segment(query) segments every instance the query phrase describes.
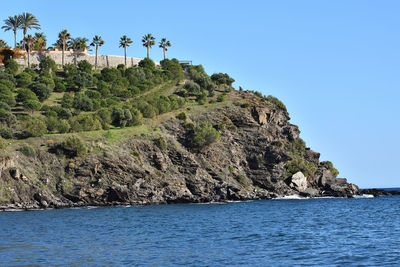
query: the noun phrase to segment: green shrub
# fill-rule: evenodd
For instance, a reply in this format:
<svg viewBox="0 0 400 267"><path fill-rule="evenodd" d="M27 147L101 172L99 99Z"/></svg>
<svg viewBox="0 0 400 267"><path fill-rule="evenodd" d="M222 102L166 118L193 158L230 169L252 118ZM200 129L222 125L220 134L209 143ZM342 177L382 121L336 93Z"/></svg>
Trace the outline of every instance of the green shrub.
<svg viewBox="0 0 400 267"><path fill-rule="evenodd" d="M29 68L25 68L23 72L29 74L31 77L33 79L37 77L38 77L38 75L36 71L28 67Z"/></svg>
<svg viewBox="0 0 400 267"><path fill-rule="evenodd" d="M228 75L229 74L220 73L216 73L211 76L211 80L217 84L218 85L225 84L229 86L232 86L232 84L235 80Z"/></svg>
<svg viewBox="0 0 400 267"><path fill-rule="evenodd" d="M92 111L93 109L93 103L91 99L85 95L80 93L75 93L75 95L73 101L73 107L76 109L84 111Z"/></svg>
<svg viewBox="0 0 400 267"><path fill-rule="evenodd" d="M241 108L246 108L250 106L250 104L246 102L241 104L240 105Z"/></svg>
<svg viewBox="0 0 400 267"><path fill-rule="evenodd" d="M306 161L302 158L296 158L286 163L285 168L285 175L284 173L285 178L289 178L290 177L294 174L300 171L307 177L308 177L314 174L317 169L317 167L312 163Z"/></svg>
<svg viewBox="0 0 400 267"><path fill-rule="evenodd" d="M139 63L139 67L146 69L153 70L155 69L155 64L151 59L146 57L147 58L142 59Z"/></svg>
<svg viewBox="0 0 400 267"><path fill-rule="evenodd" d="M332 162L328 161L324 161L319 164L324 165L328 167L328 168L335 177L337 177L339 175L339 171L334 167Z"/></svg>
<svg viewBox="0 0 400 267"><path fill-rule="evenodd" d="M0 149L4 149L7 145L7 144L6 140L1 137L0 138Z"/></svg>
<svg viewBox="0 0 400 267"><path fill-rule="evenodd" d="M6 103L9 107L15 106L16 102L12 91L14 89L9 88L9 86L4 83L0 83L0 102ZM5 80L0 80L0 82L3 81Z"/></svg>
<svg viewBox="0 0 400 267"><path fill-rule="evenodd" d="M10 106L6 103L2 102L0 102L0 109L3 109L9 111L11 110Z"/></svg>
<svg viewBox="0 0 400 267"><path fill-rule="evenodd" d="M41 102L42 102L50 97L51 91L47 86L46 84L40 83L34 83L30 85L29 89L31 89L37 96Z"/></svg>
<svg viewBox="0 0 400 267"><path fill-rule="evenodd" d="M128 124L128 122L132 120L132 114L129 109L118 108L114 108L111 115L112 123L115 126L123 128L124 127Z"/></svg>
<svg viewBox="0 0 400 267"><path fill-rule="evenodd" d="M200 149L220 140L220 133L210 124L208 122L204 122L194 128L191 140L192 142L192 146L195 148Z"/></svg>
<svg viewBox="0 0 400 267"><path fill-rule="evenodd" d="M58 77L55 77L54 80L55 85L54 90L56 92L64 92L66 91L66 87L63 80Z"/></svg>
<svg viewBox="0 0 400 267"><path fill-rule="evenodd" d="M43 76L39 76L36 80L36 82L44 84L52 91L54 89L55 85L54 81L51 77L42 75Z"/></svg>
<svg viewBox="0 0 400 267"><path fill-rule="evenodd" d="M176 116L177 119L181 120L186 121L187 119L186 113L182 112L177 115Z"/></svg>
<svg viewBox="0 0 400 267"><path fill-rule="evenodd" d="M45 57L44 60L43 58L39 64L40 73L43 74L49 75L50 76L54 76L57 70L57 66L55 61L49 57Z"/></svg>
<svg viewBox="0 0 400 267"><path fill-rule="evenodd" d="M0 137L4 138L5 139L10 139L14 138L14 134L11 128L8 127L4 125L1 125L0 130Z"/></svg>
<svg viewBox="0 0 400 267"><path fill-rule="evenodd" d="M25 87L29 86L32 82L32 76L25 72L22 72L16 76L17 86L20 87Z"/></svg>
<svg viewBox="0 0 400 267"><path fill-rule="evenodd" d="M73 64L67 63L69 64L65 64L63 68L65 76L68 77L69 77L74 74L78 71L74 64Z"/></svg>
<svg viewBox="0 0 400 267"><path fill-rule="evenodd" d="M31 137L38 137L42 136L47 133L47 127L45 123L41 120L36 118L33 118L26 121L25 121L23 129L24 129L24 135L26 138Z"/></svg>
<svg viewBox="0 0 400 267"><path fill-rule="evenodd" d="M14 114L12 114L9 110L1 109L0 107L0 123L6 124L9 128L10 127L15 124L16 124L17 120Z"/></svg>
<svg viewBox="0 0 400 267"><path fill-rule="evenodd" d="M5 71L13 75L15 75L18 71L19 67L17 62L13 59L11 58L4 61L4 63Z"/></svg>
<svg viewBox="0 0 400 267"><path fill-rule="evenodd" d="M40 102L36 100L29 99L25 101L24 100L23 105L27 110L32 112L33 113L35 111L39 111L41 108L41 104Z"/></svg>
<svg viewBox="0 0 400 267"><path fill-rule="evenodd" d="M74 99L70 93L64 93L63 97L61 101L61 106L64 108L72 108L74 104Z"/></svg>
<svg viewBox="0 0 400 267"><path fill-rule="evenodd" d="M85 89L83 88L87 88L93 84L93 79L91 75L87 73L82 71L78 71L72 75L67 79L67 82L70 88L73 88L75 91Z"/></svg>
<svg viewBox="0 0 400 267"><path fill-rule="evenodd" d="M36 152L34 148L31 146L27 144L24 145L17 150L26 156L29 157L34 157L36 156Z"/></svg>
<svg viewBox="0 0 400 267"><path fill-rule="evenodd" d="M72 137L69 137L57 146L58 149L61 150L63 154L70 158L74 158L80 156L84 156L88 151L88 150L86 146L79 138L75 136L70 136Z"/></svg>
<svg viewBox="0 0 400 267"><path fill-rule="evenodd" d="M112 82L121 77L121 75L120 71L114 68L103 68L101 71L101 77L103 81L108 82Z"/></svg>
<svg viewBox="0 0 400 267"><path fill-rule="evenodd" d="M267 101L274 104L278 107L286 111L287 110L285 105L277 98L270 95L267 97Z"/></svg>
<svg viewBox="0 0 400 267"><path fill-rule="evenodd" d="M166 150L167 148L167 144L164 138L163 137L159 137L153 140L153 141L156 146L162 151Z"/></svg>
<svg viewBox="0 0 400 267"><path fill-rule="evenodd" d="M89 131L93 131L102 129L102 125L99 119L96 115L90 114L84 114L74 117L72 117L69 121L70 127L71 125L71 131L74 132Z"/></svg>
<svg viewBox="0 0 400 267"><path fill-rule="evenodd" d="M77 64L78 66L78 70L86 73L91 74L92 72L92 68L93 68L92 64L90 64L87 60L83 60L81 61Z"/></svg>
<svg viewBox="0 0 400 267"><path fill-rule="evenodd" d="M200 94L202 92L201 87L195 82L190 80L188 81L184 84L183 89L184 89L191 94Z"/></svg>
<svg viewBox="0 0 400 267"><path fill-rule="evenodd" d="M223 94L218 95L217 100L217 102L224 102L226 99L226 93L221 93Z"/></svg>
<svg viewBox="0 0 400 267"><path fill-rule="evenodd" d="M16 99L17 101L22 103L29 100L34 100L38 101L39 100L37 96L32 90L24 88L20 89L19 88Z"/></svg>

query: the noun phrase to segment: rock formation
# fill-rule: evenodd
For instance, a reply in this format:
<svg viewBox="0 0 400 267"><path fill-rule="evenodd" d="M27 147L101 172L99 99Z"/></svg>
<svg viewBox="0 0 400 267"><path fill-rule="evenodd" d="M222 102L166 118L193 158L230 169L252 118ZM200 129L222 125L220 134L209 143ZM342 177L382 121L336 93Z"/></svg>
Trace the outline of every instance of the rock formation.
<svg viewBox="0 0 400 267"><path fill-rule="evenodd" d="M0 159L0 208L55 208L90 205L136 205L166 203L192 203L216 201L266 199L295 194L314 197L323 196L351 197L359 192L358 187L349 183L344 179L336 178L327 164L319 162L319 153L300 145L298 127L289 123L290 117L286 111L267 101L257 98L252 93L232 91L229 95L230 101L209 107L205 110L197 109L186 110L188 117L188 121L177 120L172 114L158 125L156 130L149 134L133 135L117 142L110 142L103 136L91 140L89 148L90 152L85 156L73 158L55 154L47 144L46 137L39 140L43 145L35 145L35 156L27 156L15 149ZM200 149L194 149L191 141L192 125L197 125L205 120L219 129L221 136L220 140ZM161 148L154 143L155 138L164 138L166 146Z"/></svg>

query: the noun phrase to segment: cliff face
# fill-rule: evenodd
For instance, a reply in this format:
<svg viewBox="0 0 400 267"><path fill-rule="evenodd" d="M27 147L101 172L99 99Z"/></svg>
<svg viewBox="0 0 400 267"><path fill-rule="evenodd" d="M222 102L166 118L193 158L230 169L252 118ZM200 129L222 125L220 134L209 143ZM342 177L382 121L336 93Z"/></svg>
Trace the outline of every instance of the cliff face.
<svg viewBox="0 0 400 267"><path fill-rule="evenodd" d="M336 178L330 165L319 161L319 153L297 145L300 132L297 126L289 123L289 116L286 111L267 101L261 101L249 93L230 92L229 101L213 106L187 110L188 120L184 121L171 117L161 122L151 134L130 137L118 143L110 143L103 137L90 141L91 152L86 156L71 159L53 154L47 145L37 146L34 156L27 156L15 150L0 160L0 208L17 208L64 207L88 205L110 205L199 202L238 200L266 199L295 194L314 197L323 196L338 196L349 197L360 192L358 187L349 183L344 179ZM217 127L221 134L220 140L200 149L193 149L191 142L192 126L205 121ZM161 146L153 140L162 138L166 142ZM292 165L300 166L298 171ZM307 166L302 172L301 166Z"/></svg>

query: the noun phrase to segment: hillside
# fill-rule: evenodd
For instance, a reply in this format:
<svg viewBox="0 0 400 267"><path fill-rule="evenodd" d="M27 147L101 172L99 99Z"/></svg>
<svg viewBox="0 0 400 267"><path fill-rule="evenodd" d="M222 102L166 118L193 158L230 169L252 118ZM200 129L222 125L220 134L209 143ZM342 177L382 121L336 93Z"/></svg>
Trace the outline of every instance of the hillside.
<svg viewBox="0 0 400 267"><path fill-rule="evenodd" d="M232 87L233 79L226 74L213 74L210 78L201 66L186 66L184 70L177 60L163 60L158 68L150 59L143 59L137 67L126 68L122 65L95 71L88 62L82 61L75 66L69 64L62 68L49 58L44 58L37 70L27 68L23 71L11 61L7 62L4 71L0 73L0 121L1 125L0 188L0 205L1 209L14 208L55 208L88 205L111 205L201 202L235 200L267 199L296 194L313 197L324 196L340 196L349 197L359 193L358 187L337 176L338 172L330 162L319 162L319 153L310 150L299 136L300 132L297 126L289 123L290 117L283 103L271 96L266 97L259 93L241 90L237 91Z"/></svg>

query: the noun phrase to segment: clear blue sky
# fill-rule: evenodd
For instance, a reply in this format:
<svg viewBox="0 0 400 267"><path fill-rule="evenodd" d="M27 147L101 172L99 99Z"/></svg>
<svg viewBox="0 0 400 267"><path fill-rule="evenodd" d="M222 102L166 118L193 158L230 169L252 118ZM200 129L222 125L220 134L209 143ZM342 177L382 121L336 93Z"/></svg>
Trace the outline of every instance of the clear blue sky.
<svg viewBox="0 0 400 267"><path fill-rule="evenodd" d="M385 187L400 186L399 175L400 127L399 123L400 107L399 103L400 89L400 1L337 0L333 1L316 0L268 1L204 1L68 1L63 4L52 1L5 1L0 11L0 19L25 11L33 13L39 20L50 44L54 43L60 30L67 28L73 37L82 36L90 39L97 33L106 41L99 53L118 55L123 55L123 50L117 47L119 38L126 33L135 42L128 50L128 56L143 57L147 51L140 44L141 36L150 32L158 39L166 36L173 44L166 56L182 59L193 60L194 64L203 64L208 73L227 72L236 79L235 85L273 95L281 99L287 106L292 118L292 123L299 125L302 132L301 136L313 150L320 152L322 160L331 160L340 171L340 175L363 187ZM155 60L161 60L162 50L154 46L150 55ZM12 32L1 32L0 37L12 45Z"/></svg>

